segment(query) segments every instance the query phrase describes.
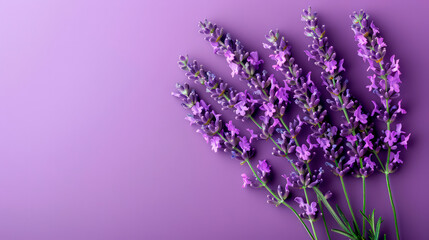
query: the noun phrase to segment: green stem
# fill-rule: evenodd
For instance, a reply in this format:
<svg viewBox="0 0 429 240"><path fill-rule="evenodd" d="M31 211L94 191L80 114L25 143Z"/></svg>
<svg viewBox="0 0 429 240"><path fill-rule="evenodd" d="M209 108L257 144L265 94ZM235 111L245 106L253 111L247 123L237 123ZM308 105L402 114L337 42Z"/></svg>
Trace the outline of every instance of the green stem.
<svg viewBox="0 0 429 240"><path fill-rule="evenodd" d="M250 116L250 118L261 130L262 128L252 116Z"/></svg>
<svg viewBox="0 0 429 240"><path fill-rule="evenodd" d="M386 170L383 164L382 163L380 158L375 150L373 150L373 152L378 160L381 167L383 171L384 173Z"/></svg>
<svg viewBox="0 0 429 240"><path fill-rule="evenodd" d="M348 123L350 123L350 120L347 112L345 108L346 107L342 107L342 110L345 116ZM342 106L344 105L343 101L341 96L339 94L338 98Z"/></svg>
<svg viewBox="0 0 429 240"><path fill-rule="evenodd" d="M340 179L343 190L348 206L350 212L352 216L354 222L356 223L356 218L355 220L354 212L350 203L346 188L344 183L343 176L340 176Z"/></svg>
<svg viewBox="0 0 429 240"><path fill-rule="evenodd" d="M325 206L331 214L332 216L335 220L340 226L343 230L347 230L347 228L345 225L336 213L335 211L330 205L326 199L323 194L317 187L313 187L313 189L320 198Z"/></svg>
<svg viewBox="0 0 429 240"><path fill-rule="evenodd" d="M327 225L326 220L324 216L323 206L321 202L321 200L319 196L317 196L318 200L318 204L322 215L322 219L324 224L325 230L329 240L331 240L330 233L329 235L329 230Z"/></svg>
<svg viewBox="0 0 429 240"><path fill-rule="evenodd" d="M395 224L396 236L397 240L400 240L399 230L398 225L396 209L394 204L393 197L391 190L390 182L389 173L385 172L386 180L389 196L390 201L394 217Z"/></svg>
<svg viewBox="0 0 429 240"><path fill-rule="evenodd" d="M309 219L310 224L313 232L313 234L316 240L318 239L317 236L316 232L314 228L313 220L311 219ZM308 195L306 189L306 187L303 188L303 189L307 204L311 204L309 202Z"/></svg>
<svg viewBox="0 0 429 240"><path fill-rule="evenodd" d="M365 182L366 178L364 175L362 178L363 194L363 210L362 210L364 215L366 216L366 180ZM366 229L365 224L366 226L365 221L365 220L363 217L362 234L365 239L365 227Z"/></svg>

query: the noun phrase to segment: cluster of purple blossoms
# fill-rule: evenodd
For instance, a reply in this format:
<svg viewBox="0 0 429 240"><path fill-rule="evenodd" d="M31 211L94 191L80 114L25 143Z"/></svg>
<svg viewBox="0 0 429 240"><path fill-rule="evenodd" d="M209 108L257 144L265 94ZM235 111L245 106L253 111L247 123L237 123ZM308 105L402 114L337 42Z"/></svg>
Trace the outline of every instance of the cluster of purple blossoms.
<svg viewBox="0 0 429 240"><path fill-rule="evenodd" d="M256 172L248 161L254 156L256 150L249 144L255 136L252 132L249 141L246 136L240 136L240 132L231 121L224 124L219 114L210 109L210 105L201 100L195 90L186 83L184 85L176 84L177 91L171 94L181 100L184 108L191 110L192 114L188 114L186 119L190 121L191 125L195 124L201 127L196 131L202 134L206 142L210 144L213 151L223 150L231 153L232 158L239 159L248 164L255 176L255 180L243 173L241 175L243 182L242 188L246 188L248 186L257 188L262 187L268 188L266 184L271 170L271 165L265 160L259 160ZM277 195L268 195L268 203L272 203L277 206L283 204L291 208L285 201L288 197L290 192L288 183L283 187L278 184L277 191Z"/></svg>
<svg viewBox="0 0 429 240"><path fill-rule="evenodd" d="M285 173L281 176L286 179L288 185L293 186L291 187L300 189L305 188L312 188L319 185L323 180L321 177L322 177L323 172L324 172L322 168L315 170L311 171L314 173L310 174L308 171L307 166L305 163L301 162L296 162L296 165L297 173L292 171L288 177Z"/></svg>
<svg viewBox="0 0 429 240"><path fill-rule="evenodd" d="M254 98L251 94L246 91L240 92L232 88L220 78L216 77L216 75L210 72L205 70L202 65L199 65L195 60L190 63L188 57L180 56L178 64L181 69L186 71L186 75L189 79L201 84L205 86L208 93L210 93L211 97L217 101L221 105L223 110L228 109L233 109L237 116L236 118L243 120L252 116L255 112L259 105L260 100Z"/></svg>
<svg viewBox="0 0 429 240"><path fill-rule="evenodd" d="M287 99L287 89L276 86L279 89L273 89L272 84L276 84L276 80L259 66L264 62L259 57L257 51L249 52L246 51L240 41L232 39L229 33L224 33L222 28L220 28L216 25L206 20L204 22L200 22L200 33L206 35L206 40L212 45L215 54L222 55L224 56L232 72L231 73L232 77L237 76L242 80L246 81L249 87L255 89L255 94L260 95L261 98L274 104L268 95L270 91L277 93L278 91L278 98L282 99L281 103L277 106L267 106L272 112L272 107L276 107L277 112L285 111L288 102ZM270 113L271 115L275 113Z"/></svg>
<svg viewBox="0 0 429 240"><path fill-rule="evenodd" d="M321 215L317 208L317 204L316 202L306 203L303 198L299 197L297 197L293 200L298 203L300 208L304 210L304 212L299 215L304 219L307 219L312 221L317 220L320 216Z"/></svg>
<svg viewBox="0 0 429 240"><path fill-rule="evenodd" d="M307 139L311 146L315 145L323 149L325 158L328 159L327 166L331 167L335 175L344 176L351 168L345 165L343 153L342 139L338 134L338 129L330 124L326 119L327 112L320 103L320 93L312 81L310 72L304 77L301 68L295 63L295 59L291 55L291 48L282 36L281 38L278 31L270 31L266 37L268 43L263 43L264 48L269 49L275 53L269 56L274 60L276 60L276 64L272 66L276 71L280 71L285 77L285 84L290 88L293 93L294 102L300 107L305 115L302 120L310 126L313 133L311 135L317 143L311 144L309 139Z"/></svg>
<svg viewBox="0 0 429 240"><path fill-rule="evenodd" d="M400 99L400 77L401 73L399 69L399 59L395 59L395 55L390 56L390 61L385 61L387 45L381 36L379 30L372 21L370 23L368 15L362 10L359 12L354 12L350 17L352 21L352 29L355 35L355 39L358 43L359 48L358 53L369 66L368 70L372 70L374 74L368 77L371 83L366 87L373 93L378 96L382 107L379 107L376 102L372 101L374 106L371 116L376 115L378 119L386 123L387 129L383 131L383 148L388 150L389 157L383 169L390 173L395 171L403 162L399 157L400 152L397 147L402 146L406 149L411 134L407 134L402 129L402 123L397 123L395 129L391 129L391 125L399 115L405 115L407 111L402 108L402 99ZM390 152L394 150L397 152Z"/></svg>
<svg viewBox="0 0 429 240"><path fill-rule="evenodd" d="M345 59L337 60L334 47L329 45L325 30L325 25L319 26L316 14L309 9L303 11L302 20L306 23L305 30L305 35L314 41L309 45L310 51L306 50L305 52L309 59L313 60L316 65L323 69L321 76L326 89L330 94L333 100L327 99L327 102L332 110L343 112L346 121L341 125L340 135L346 138L346 145L349 149L347 152L349 159L345 164L351 168L352 174L358 177L367 177L373 173L375 168L375 164L371 159L372 153L377 154L380 149L378 140L374 144L373 123L368 122L368 115L364 113L361 106L356 99L352 97L347 86L348 81L343 79L342 75L345 71L343 64Z"/></svg>
<svg viewBox="0 0 429 240"><path fill-rule="evenodd" d="M255 151L250 145L248 140L245 136L241 137L238 134L238 130L230 123L224 124L220 117L221 115L210 109L210 105L206 104L203 100L200 100L198 95L193 88L192 90L189 85L185 83L184 85L176 84L177 92L171 94L176 97L179 98L182 102L183 107L191 110L192 114L189 114L186 119L189 120L191 125L195 124L201 127L198 130L203 136L206 142L210 144L213 151L223 150L231 153L234 158L241 160L249 159L254 155Z"/></svg>
<svg viewBox="0 0 429 240"><path fill-rule="evenodd" d="M312 150L316 144L311 143L310 138L307 138L307 144L298 144L297 138L301 131L304 123L298 115L294 120L287 125L280 126L276 128L276 132L280 134L280 138L278 138L277 142L278 148L273 148L273 155L281 157L285 157L285 153L290 154L294 153L296 157L299 161L297 162L303 163L308 167L310 162L313 158L315 154ZM298 163L294 163L295 167Z"/></svg>

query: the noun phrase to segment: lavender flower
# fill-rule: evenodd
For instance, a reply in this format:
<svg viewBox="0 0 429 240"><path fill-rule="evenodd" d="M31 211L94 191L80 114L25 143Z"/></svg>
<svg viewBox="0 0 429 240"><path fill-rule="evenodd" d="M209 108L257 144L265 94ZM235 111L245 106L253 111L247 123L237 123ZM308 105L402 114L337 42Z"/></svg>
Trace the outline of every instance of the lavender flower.
<svg viewBox="0 0 429 240"><path fill-rule="evenodd" d="M249 133L250 135L249 142L252 143L253 139L258 139L258 135L253 133L255 132L251 129L246 129Z"/></svg>
<svg viewBox="0 0 429 240"><path fill-rule="evenodd" d="M244 137L238 137L240 138L239 145L243 150L248 151L251 149L250 143L248 141L246 137L247 136L242 136Z"/></svg>
<svg viewBox="0 0 429 240"><path fill-rule="evenodd" d="M304 161L308 161L310 160L311 152L310 152L308 147L304 144L301 146L296 147L296 150L298 157Z"/></svg>
<svg viewBox="0 0 429 240"><path fill-rule="evenodd" d="M354 113L354 115L357 121L362 122L360 123L365 124L369 121L367 121L368 116L367 115L362 113L362 106L358 106Z"/></svg>
<svg viewBox="0 0 429 240"><path fill-rule="evenodd" d="M229 121L229 122L225 124L228 129L228 131L230 131L232 135L238 135L240 133L239 129L238 129L233 125L232 121Z"/></svg>
<svg viewBox="0 0 429 240"><path fill-rule="evenodd" d="M259 66L263 61L258 59L258 53L255 51L251 52L247 52L242 45L240 41L232 39L229 33L224 34L223 29L212 23L207 20L200 22L200 33L206 35L206 40L210 42L215 51L216 54L225 56L228 65L235 64L231 68L233 77L237 75L242 80L246 81L250 87L260 92L260 97L266 101L270 101L269 92L275 92L279 87L273 76L269 76L265 70L261 70ZM286 107L287 101L284 101L276 106L277 111L285 113L283 112ZM280 62L281 60L281 56L276 56Z"/></svg>
<svg viewBox="0 0 429 240"><path fill-rule="evenodd" d="M399 140L395 137L397 133L394 131L387 130L386 129L385 134L384 142L387 143L390 148L395 145L393 144Z"/></svg>
<svg viewBox="0 0 429 240"><path fill-rule="evenodd" d="M211 94L211 97L215 99L221 105L223 110L226 109L233 109L237 115L237 119L245 119L250 117L254 114L256 109L260 105L258 100L254 98L251 94L246 91L242 92L239 92L231 87L221 79L216 77L214 74L204 69L203 66L198 64L197 61L189 62L188 57L180 56L178 64L180 68L186 71L186 75L189 79L199 83L206 86L207 91Z"/></svg>
<svg viewBox="0 0 429 240"><path fill-rule="evenodd" d="M259 160L259 165L258 163L257 167L262 173L266 174L271 172L271 165L268 164L267 160Z"/></svg>
<svg viewBox="0 0 429 240"><path fill-rule="evenodd" d="M373 143L371 141L372 138L373 140L374 136L372 133L368 134L364 139L365 145L364 147L368 147L369 149L373 149Z"/></svg>
<svg viewBox="0 0 429 240"><path fill-rule="evenodd" d="M188 118L193 118L194 123L200 126L200 131L210 144L213 151L216 152L222 150L231 152L234 157L240 160L250 159L254 154L254 148L252 148L245 137L240 137L236 131L233 132L225 128L223 122L220 118L221 115L210 109L210 105L207 105L202 99L201 101L193 88L192 90L186 82L184 85L176 84L177 92L171 94L182 101L182 106L188 109L192 110L193 115L188 115ZM231 129L231 123L229 128Z"/></svg>
<svg viewBox="0 0 429 240"><path fill-rule="evenodd" d="M273 116L276 111L274 107L274 104L270 102L268 103L263 103L261 107L259 108L264 111L265 115L266 116L273 117Z"/></svg>
<svg viewBox="0 0 429 240"><path fill-rule="evenodd" d="M317 208L317 204L316 202L306 203L301 197L297 197L293 200L298 203L300 208L304 210L304 212L300 214L301 217L305 219L307 219L313 221L317 220L321 215Z"/></svg>
<svg viewBox="0 0 429 240"><path fill-rule="evenodd" d="M391 154L391 159L390 159L392 163L396 163L401 164L403 163L402 160L399 159L399 155L401 151L399 151L393 154Z"/></svg>
<svg viewBox="0 0 429 240"><path fill-rule="evenodd" d="M277 190L277 195L278 197L276 198L270 195L267 195L268 201L267 199L267 203L275 205L276 207L283 203L289 196L290 194L289 186L287 182L284 188L280 185L278 185Z"/></svg>
<svg viewBox="0 0 429 240"><path fill-rule="evenodd" d="M347 154L351 157L359 159L359 164L350 165L353 174L359 177L369 177L360 173L364 172L368 174L373 172L367 169L363 161L364 158L369 156L372 152L375 154L379 151L379 147L374 149L369 149L369 145L363 141L369 134L373 134L373 124L368 122L368 115L363 113L362 106L351 95L349 89L347 89L347 80L343 80L342 74L346 71L343 66L344 60L336 61L336 53L333 47L329 45L326 35L325 26L318 26L318 20L316 13L312 13L310 8L303 11L302 20L306 23L305 30L305 35L313 39L312 45L309 45L310 50L305 52L309 58L315 62L315 65L322 68L322 79L327 91L331 94L332 100L326 100L331 106L331 110L343 111L345 123L341 124L341 135L344 137L351 135L358 137L354 144L346 143L349 150ZM379 146L378 142L372 145Z"/></svg>
<svg viewBox="0 0 429 240"><path fill-rule="evenodd" d="M253 183L248 176L244 173L242 175L241 173L242 180L243 178L243 183L242 188L246 188L248 186L253 186Z"/></svg>
<svg viewBox="0 0 429 240"><path fill-rule="evenodd" d="M251 52L248 57L247 60L251 65L255 67L256 71L258 69L260 64L264 63L264 61L263 60L258 58L258 52L254 51L255 52Z"/></svg>
<svg viewBox="0 0 429 240"><path fill-rule="evenodd" d="M217 152L219 148L220 149L221 148L220 141L221 139L217 136L215 136L210 139L211 149L215 152Z"/></svg>
<svg viewBox="0 0 429 240"><path fill-rule="evenodd" d="M402 101L400 98L400 77L401 73L399 70L399 59L395 59L395 55L392 55L389 61L385 61L387 45L381 35L379 30L374 23L369 21L369 15L362 10L354 13L350 16L353 23L351 27L355 35L355 38L358 42L358 55L362 57L364 61L369 64L369 68L374 74L368 77L370 80L369 91L372 92L379 98L382 108L379 108L377 104L373 102L374 106L373 115L376 115L378 119L386 123L387 129L383 131L384 135L383 140L384 144L382 148L387 149L388 153L401 145L407 148L407 143L409 139L410 135L402 131L393 131L389 128L399 115L405 115L406 111L401 106ZM389 173L395 171L403 161L397 161L393 162L388 158L384 167Z"/></svg>
<svg viewBox="0 0 429 240"><path fill-rule="evenodd" d="M285 173L281 176L286 179L288 184L289 185L295 188L301 189L310 188L314 188L318 186L323 180L322 177L324 171L323 171L322 167L317 170L313 170L311 175L308 171L307 166L305 163L301 162L296 162L297 173L292 171L288 177Z"/></svg>

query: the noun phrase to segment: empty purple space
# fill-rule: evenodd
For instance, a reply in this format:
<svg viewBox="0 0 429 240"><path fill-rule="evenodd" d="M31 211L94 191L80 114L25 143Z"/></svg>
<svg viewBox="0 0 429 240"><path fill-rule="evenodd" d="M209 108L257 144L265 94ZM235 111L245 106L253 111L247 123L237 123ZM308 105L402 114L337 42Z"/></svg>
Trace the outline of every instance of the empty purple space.
<svg viewBox="0 0 429 240"><path fill-rule="evenodd" d="M429 47L426 15L429 4L425 1L335 1L331 0L307 1L133 1L18 1L0 2L0 240L146 239L308 239L307 234L295 217L288 209L265 204L267 193L260 189L241 189L241 173L251 174L247 168L223 153L215 154L184 118L187 113L170 94L176 82L188 81L176 63L180 54L188 54L238 89L245 89L245 83L232 78L225 59L212 53L212 49L198 31L198 21L207 18L221 26L244 44L247 50L257 50L271 74L269 51L261 48L269 29L279 29L292 46L292 53L304 71L312 71L313 81L322 89L319 69L311 63L303 53L310 41L303 33L304 24L300 20L301 10L309 5L319 13L321 23L326 25L328 38L340 57L344 59L352 92L368 110L376 96L367 92L367 66L356 53L357 49L348 15L356 10L365 9L380 28L388 47L389 54L393 53L400 59L403 103L409 114L402 119L405 130L413 133L408 151L403 154L404 166L391 177L402 239L426 239L427 199L429 195L427 172L429 165L427 157L429 129L426 122L429 116L427 71L429 63ZM367 181L368 209L376 208L376 215L384 217L382 232L388 234L388 239L394 239L393 218L386 191L384 175L376 172ZM280 175L292 171L286 160L271 156L272 143L260 140L256 145L258 152L253 161L266 158L274 168L274 182L281 182ZM327 171L320 189L334 192L333 200L347 211L339 180ZM354 210L361 208L361 185L359 180L347 176L346 180ZM192 83L203 99L213 104L214 109L220 110L205 93L202 87ZM317 221L316 228L321 240L325 234L322 221ZM240 130L254 127L251 122L236 122ZM335 122L339 122L338 114L332 111L328 114ZM312 163L315 167L324 163L319 156ZM232 112L225 112L224 120L234 119ZM299 108L291 103L290 113L297 113ZM334 221L327 215L330 226L335 227Z"/></svg>

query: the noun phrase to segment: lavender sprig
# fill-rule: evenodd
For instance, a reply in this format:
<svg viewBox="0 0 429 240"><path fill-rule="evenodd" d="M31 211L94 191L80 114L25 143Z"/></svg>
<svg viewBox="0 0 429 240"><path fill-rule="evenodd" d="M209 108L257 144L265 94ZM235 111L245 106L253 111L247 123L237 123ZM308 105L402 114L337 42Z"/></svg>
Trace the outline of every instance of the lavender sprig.
<svg viewBox="0 0 429 240"><path fill-rule="evenodd" d="M268 195L268 203L272 203L278 206L282 204L289 208L298 218L306 230L310 237L314 240L314 238L310 231L298 213L285 201L289 195L289 186L287 183L284 188L279 185L277 189L277 196L267 185L267 176L271 171L271 167L266 160L260 160L256 172L250 162L250 158L254 155L254 148L250 146L249 142L245 136L241 137L238 130L231 123L224 125L220 117L221 115L210 109L210 105L208 105L202 100L200 100L198 94L185 83L184 85L176 84L177 92L171 94L180 99L184 108L191 110L192 114L189 114L186 119L190 121L191 125L196 123L200 128L198 130L203 136L207 143L210 143L212 150L216 152L221 149L226 152L230 152L233 158L243 160L242 163L247 163L258 183L253 182L244 172L241 176L243 180L243 188L248 186L255 187L263 187L272 195Z"/></svg>
<svg viewBox="0 0 429 240"><path fill-rule="evenodd" d="M363 194L363 207L362 209L364 216L366 211L366 179L374 170L376 166L371 159L373 153L381 164L381 159L377 156L380 149L380 141L372 142L374 138L373 129L373 123L368 122L368 115L363 112L362 107L351 95L349 89L347 89L347 80L343 80L342 75L345 70L343 66L344 59L337 61L336 57L336 53L333 47L329 45L324 25L318 26L318 19L315 13L311 12L311 7L303 11L302 20L306 23L305 30L305 35L314 41L309 45L310 51L305 51L308 58L313 60L315 64L323 69L322 74L322 79L327 91L330 93L333 100L327 101L331 106L331 110L343 111L346 121L345 123L341 124L341 135L347 139L346 145L350 150L346 153L350 156L347 164L356 170L351 173L362 178ZM362 225L362 231L365 235L365 221L363 218Z"/></svg>
<svg viewBox="0 0 429 240"><path fill-rule="evenodd" d="M205 21L198 24L200 28L199 32L207 36L205 39L209 42L213 48L215 54L221 55L225 57L230 68L232 77L237 76L242 80L246 81L250 87L260 91L259 93L264 100L269 100L268 92L270 89L271 82L267 80L269 76L265 70L261 71L260 66L264 60L260 60L257 51L249 52L245 51L243 46L240 41L232 39L229 33L224 33L222 28L219 28L217 25L210 22L206 19Z"/></svg>
<svg viewBox="0 0 429 240"><path fill-rule="evenodd" d="M306 22L305 31L305 35L313 39L312 45L309 45L310 51L305 51L309 59L313 60L315 64L323 69L321 76L326 89L330 93L332 100L327 100L331 110L342 111L346 121L340 125L341 129L340 135L347 139L346 145L350 150L346 152L349 156L349 160L346 164L353 168L352 172L355 176L365 178L373 173L375 165L371 158L371 153L377 154L380 149L378 142L374 143L373 124L368 121L368 114L364 113L363 108L356 99L351 96L350 91L347 87L348 80L343 80L342 74L346 71L343 66L344 59L337 61L334 47L329 45L324 25L318 26L318 19L315 12L314 14L310 8L303 11L302 20Z"/></svg>
<svg viewBox="0 0 429 240"><path fill-rule="evenodd" d="M212 73L204 69L202 65L198 65L197 61L189 62L188 57L180 56L178 64L181 69L186 71L186 75L189 79L206 86L206 91L222 106L222 110L233 108L235 113L237 114L237 119L243 120L247 118L251 118L255 112L255 111L260 105L260 100L254 98L251 94L246 91L242 92L232 89L229 85L222 80L218 78Z"/></svg>
<svg viewBox="0 0 429 240"><path fill-rule="evenodd" d="M368 77L370 80L370 85L367 86L368 90L378 96L381 104L381 108L373 100L374 108L371 116L376 115L378 119L386 123L387 129L383 131L383 149L388 149L388 157L384 167L388 174L396 171L399 166L403 163L399 158L400 151L391 154L391 150L396 150L402 146L407 150L407 144L411 134L407 134L402 129L402 124L398 123L395 130L391 129L391 126L398 116L407 114L406 110L402 108L402 99L400 99L400 77L401 73L399 70L399 59L395 61L395 54L390 58L390 62L385 60L386 50L387 46L380 34L380 32L373 22L369 23L369 15L362 11L353 13L351 16L353 22L352 29L355 34L355 39L358 43L358 55L362 57L364 62L368 62L369 66L368 70L372 70L374 74Z"/></svg>
<svg viewBox="0 0 429 240"><path fill-rule="evenodd" d="M396 236L398 240L400 239L396 211L391 190L389 174L395 172L403 162L399 157L400 151L397 149L402 145L406 150L411 133L407 134L402 129L402 124L398 123L395 130L391 130L391 124L396 120L399 115L404 115L408 112L401 107L402 100L400 97L400 77L401 73L399 70L399 59L395 61L395 55L391 55L390 62L385 60L387 46L380 34L379 30L371 20L371 24L368 15L363 10L353 13L350 17L353 23L351 27L355 35L355 39L358 43L358 55L362 57L364 62L368 62L369 66L368 70L372 70L374 74L368 77L371 84L367 86L368 90L378 96L382 107L379 108L377 104L373 101L374 109L371 115L376 115L378 119L386 123L386 130L383 131L383 141L384 139L383 149L387 149L387 158L383 168L385 174L389 197L394 217L395 223ZM396 149L396 153L391 151Z"/></svg>

